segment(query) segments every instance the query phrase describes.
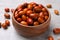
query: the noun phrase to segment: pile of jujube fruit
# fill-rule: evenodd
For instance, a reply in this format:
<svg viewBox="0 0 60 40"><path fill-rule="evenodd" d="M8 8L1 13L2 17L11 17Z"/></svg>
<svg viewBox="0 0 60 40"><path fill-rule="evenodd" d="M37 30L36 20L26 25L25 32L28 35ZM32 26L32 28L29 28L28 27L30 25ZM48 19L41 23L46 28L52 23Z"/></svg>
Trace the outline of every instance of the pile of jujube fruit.
<svg viewBox="0 0 60 40"><path fill-rule="evenodd" d="M16 20L18 22L23 25L34 26L40 25L41 24L45 22L45 20L46 22L49 17L49 13L47 9L41 4L37 4L37 3L32 2L30 3L25 3L20 5L16 8L14 13L14 17Z"/></svg>

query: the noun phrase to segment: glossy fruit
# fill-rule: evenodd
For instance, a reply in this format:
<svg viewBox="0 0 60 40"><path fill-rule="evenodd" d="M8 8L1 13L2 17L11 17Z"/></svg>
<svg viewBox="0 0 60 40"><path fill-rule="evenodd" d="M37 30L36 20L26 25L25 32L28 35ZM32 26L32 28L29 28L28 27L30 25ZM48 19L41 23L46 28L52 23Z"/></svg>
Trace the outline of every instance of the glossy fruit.
<svg viewBox="0 0 60 40"><path fill-rule="evenodd" d="M45 12L47 11L46 8L42 8L42 11Z"/></svg>
<svg viewBox="0 0 60 40"><path fill-rule="evenodd" d="M48 8L52 8L52 5L51 4L47 4L46 7Z"/></svg>
<svg viewBox="0 0 60 40"><path fill-rule="evenodd" d="M54 40L54 39L51 35L50 37L49 35L48 40Z"/></svg>
<svg viewBox="0 0 60 40"><path fill-rule="evenodd" d="M25 21L27 20L27 17L24 15L22 15L22 20Z"/></svg>
<svg viewBox="0 0 60 40"><path fill-rule="evenodd" d="M23 10L22 8L19 8L18 11L19 12Z"/></svg>
<svg viewBox="0 0 60 40"><path fill-rule="evenodd" d="M59 11L58 10L54 10L54 13L57 15L59 15Z"/></svg>
<svg viewBox="0 0 60 40"><path fill-rule="evenodd" d="M36 23L35 21L33 25L35 26L39 25L39 22L36 21Z"/></svg>
<svg viewBox="0 0 60 40"><path fill-rule="evenodd" d="M18 11L16 11L14 15L17 15L18 13Z"/></svg>
<svg viewBox="0 0 60 40"><path fill-rule="evenodd" d="M9 8L5 8L5 12L9 12L11 10Z"/></svg>
<svg viewBox="0 0 60 40"><path fill-rule="evenodd" d="M28 25L27 22L23 21L21 21L21 24L26 25Z"/></svg>
<svg viewBox="0 0 60 40"><path fill-rule="evenodd" d="M28 10L26 14L26 15L30 16L29 15L33 13L31 10Z"/></svg>
<svg viewBox="0 0 60 40"><path fill-rule="evenodd" d="M35 12L41 12L41 8L39 6L35 6L34 9Z"/></svg>
<svg viewBox="0 0 60 40"><path fill-rule="evenodd" d="M40 3L39 6L42 10L43 6L42 3L41 5Z"/></svg>
<svg viewBox="0 0 60 40"><path fill-rule="evenodd" d="M6 13L4 14L5 18L9 19L10 18L10 14Z"/></svg>
<svg viewBox="0 0 60 40"><path fill-rule="evenodd" d="M31 4L29 4L28 7L28 9L33 9L33 5Z"/></svg>
<svg viewBox="0 0 60 40"><path fill-rule="evenodd" d="M26 13L23 11L21 11L17 14L19 14L19 16L24 15Z"/></svg>
<svg viewBox="0 0 60 40"><path fill-rule="evenodd" d="M46 16L48 16L50 15L46 12L44 12L45 17Z"/></svg>
<svg viewBox="0 0 60 40"><path fill-rule="evenodd" d="M49 19L48 18L48 16L45 16L45 20Z"/></svg>
<svg viewBox="0 0 60 40"><path fill-rule="evenodd" d="M30 16L32 19L36 19L38 16L35 12L34 14L30 14Z"/></svg>
<svg viewBox="0 0 60 40"><path fill-rule="evenodd" d="M31 18L27 18L27 23L29 24L33 24L33 20Z"/></svg>
<svg viewBox="0 0 60 40"><path fill-rule="evenodd" d="M33 7L37 6L39 5L34 2L29 3L34 6Z"/></svg>
<svg viewBox="0 0 60 40"><path fill-rule="evenodd" d="M56 34L60 34L60 28L55 28L54 30L53 28L53 33Z"/></svg>
<svg viewBox="0 0 60 40"><path fill-rule="evenodd" d="M23 20L21 18L17 18L17 21L20 22Z"/></svg>
<svg viewBox="0 0 60 40"><path fill-rule="evenodd" d="M5 20L5 23L8 27L10 25L10 21L9 20Z"/></svg>
<svg viewBox="0 0 60 40"><path fill-rule="evenodd" d="M26 8L22 10L26 13L28 13L26 12L30 9Z"/></svg>
<svg viewBox="0 0 60 40"><path fill-rule="evenodd" d="M17 14L13 17L18 18L20 16Z"/></svg>
<svg viewBox="0 0 60 40"><path fill-rule="evenodd" d="M25 3L22 5L23 8L27 8L28 4L29 3Z"/></svg>
<svg viewBox="0 0 60 40"><path fill-rule="evenodd" d="M42 4L38 4L34 2L30 2L32 3L25 3L21 5L20 5L16 8L14 16L17 22L21 23L22 24L30 26L34 26L44 23L46 20L47 22L47 20L49 17L49 12L47 10Z"/></svg>
<svg viewBox="0 0 60 40"><path fill-rule="evenodd" d="M44 23L45 20L43 18L39 17L38 20L39 23Z"/></svg>
<svg viewBox="0 0 60 40"><path fill-rule="evenodd" d="M7 24L5 23L3 23L2 26L4 29L7 29Z"/></svg>
<svg viewBox="0 0 60 40"><path fill-rule="evenodd" d="M44 18L44 14L45 13L41 12L39 13L39 17L40 17Z"/></svg>

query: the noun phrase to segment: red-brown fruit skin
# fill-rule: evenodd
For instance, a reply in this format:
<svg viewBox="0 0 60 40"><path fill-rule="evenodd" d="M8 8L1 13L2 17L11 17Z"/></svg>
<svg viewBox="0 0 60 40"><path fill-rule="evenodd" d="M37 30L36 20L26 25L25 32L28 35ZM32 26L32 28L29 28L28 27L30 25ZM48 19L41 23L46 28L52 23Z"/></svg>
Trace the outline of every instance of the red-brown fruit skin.
<svg viewBox="0 0 60 40"><path fill-rule="evenodd" d="M49 35L48 40L54 40L54 39L51 35L50 37Z"/></svg>
<svg viewBox="0 0 60 40"><path fill-rule="evenodd" d="M10 9L9 8L5 8L5 12L10 12Z"/></svg>
<svg viewBox="0 0 60 40"><path fill-rule="evenodd" d="M60 28L54 28L53 31L54 34L60 34Z"/></svg>
<svg viewBox="0 0 60 40"><path fill-rule="evenodd" d="M10 19L10 14L6 13L4 14L5 18Z"/></svg>
<svg viewBox="0 0 60 40"><path fill-rule="evenodd" d="M33 20L31 18L27 18L27 23L29 24L33 24Z"/></svg>
<svg viewBox="0 0 60 40"><path fill-rule="evenodd" d="M7 29L7 27L6 23L3 23L2 25L3 29Z"/></svg>
<svg viewBox="0 0 60 40"><path fill-rule="evenodd" d="M21 18L17 18L17 21L20 22L23 20Z"/></svg>
<svg viewBox="0 0 60 40"><path fill-rule="evenodd" d="M0 23L0 29L1 27L1 21Z"/></svg>
<svg viewBox="0 0 60 40"><path fill-rule="evenodd" d="M14 11L14 9L11 9L12 14Z"/></svg>
<svg viewBox="0 0 60 40"><path fill-rule="evenodd" d="M8 26L10 26L10 21L9 20L5 20L5 24Z"/></svg>

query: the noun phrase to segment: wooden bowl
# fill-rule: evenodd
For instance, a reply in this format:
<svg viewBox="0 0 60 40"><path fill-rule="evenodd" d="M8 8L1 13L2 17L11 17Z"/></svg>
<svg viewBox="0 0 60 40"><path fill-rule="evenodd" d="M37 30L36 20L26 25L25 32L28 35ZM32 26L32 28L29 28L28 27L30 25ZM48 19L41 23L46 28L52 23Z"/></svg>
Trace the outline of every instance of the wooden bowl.
<svg viewBox="0 0 60 40"><path fill-rule="evenodd" d="M29 26L23 25L17 22L14 17L14 13L13 12L12 21L13 25L17 32L21 35L25 37L34 37L42 34L48 30L50 24L51 18L50 12L49 14L49 18L47 19L48 20L43 23L39 25L35 26ZM14 12L15 12L15 11L14 10ZM48 10L48 12L49 12L49 11Z"/></svg>

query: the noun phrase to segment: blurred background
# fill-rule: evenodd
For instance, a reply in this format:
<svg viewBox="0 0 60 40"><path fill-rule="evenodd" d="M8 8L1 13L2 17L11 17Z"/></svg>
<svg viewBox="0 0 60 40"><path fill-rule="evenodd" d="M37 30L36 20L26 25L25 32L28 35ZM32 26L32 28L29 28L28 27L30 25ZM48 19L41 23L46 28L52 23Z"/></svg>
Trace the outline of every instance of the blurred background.
<svg viewBox="0 0 60 40"><path fill-rule="evenodd" d="M11 15L11 19L9 19L11 23L10 27L6 30L5 31L2 27L0 30L0 40L47 40L47 38L50 34L51 35L55 38L53 39L58 40L56 39L60 38L60 35L54 35L52 31L53 27L54 28L60 27L60 15L58 16L54 14L54 9L55 9L59 10L60 13L60 1L60 0L0 0L0 22L4 23L3 22L7 19L4 18L4 12L5 14L4 8L8 7L8 8L12 9L13 7L14 9L19 5L23 3L28 2L28 3L31 2L35 2L39 4L42 4L46 7L47 4L51 4L52 6L52 8L50 9L48 9L51 14L51 22L49 30L45 33L40 36L32 38L25 38L17 34L12 24L12 16L11 13L12 15L11 11L9 14Z"/></svg>

